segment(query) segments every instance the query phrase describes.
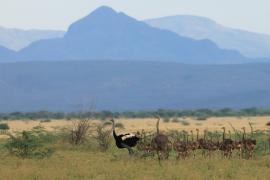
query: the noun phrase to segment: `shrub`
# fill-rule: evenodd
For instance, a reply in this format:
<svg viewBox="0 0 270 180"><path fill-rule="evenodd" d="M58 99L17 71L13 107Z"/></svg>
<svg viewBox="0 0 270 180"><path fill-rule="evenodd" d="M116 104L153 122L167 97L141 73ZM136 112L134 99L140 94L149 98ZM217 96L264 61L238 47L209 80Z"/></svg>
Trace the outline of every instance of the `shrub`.
<svg viewBox="0 0 270 180"><path fill-rule="evenodd" d="M121 123L117 123L116 122L115 127L119 128L124 129L124 125Z"/></svg>
<svg viewBox="0 0 270 180"><path fill-rule="evenodd" d="M46 119L39 121L42 123L46 123L51 122L51 119Z"/></svg>
<svg viewBox="0 0 270 180"><path fill-rule="evenodd" d="M178 118L177 119L176 117L172 119L173 124L174 123L176 123L180 122Z"/></svg>
<svg viewBox="0 0 270 180"><path fill-rule="evenodd" d="M164 118L163 121L165 123L169 123L170 122L170 118Z"/></svg>
<svg viewBox="0 0 270 180"><path fill-rule="evenodd" d="M106 130L104 126L100 125L99 124L96 128L95 133L93 137L97 140L99 147L101 151L105 151L109 149L111 142L111 130Z"/></svg>
<svg viewBox="0 0 270 180"><path fill-rule="evenodd" d="M103 126L112 126L112 123L108 121L107 121L103 123Z"/></svg>
<svg viewBox="0 0 270 180"><path fill-rule="evenodd" d="M0 130L9 130L10 129L7 123L1 123L0 126Z"/></svg>
<svg viewBox="0 0 270 180"><path fill-rule="evenodd" d="M206 115L200 115L198 116L197 116L196 120L203 121L208 119L208 116Z"/></svg>
<svg viewBox="0 0 270 180"><path fill-rule="evenodd" d="M187 121L181 121L181 124L185 126L189 126L191 124Z"/></svg>
<svg viewBox="0 0 270 180"><path fill-rule="evenodd" d="M1 123L0 126L0 134L7 134L7 131L11 128L9 128L8 124L4 123Z"/></svg>
<svg viewBox="0 0 270 180"><path fill-rule="evenodd" d="M16 136L10 135L9 134L10 137L5 145L6 149L7 148L10 153L22 158L43 158L51 156L53 152L53 150L44 146L43 143L44 143L40 137L40 131L24 131L20 133L19 132Z"/></svg>
<svg viewBox="0 0 270 180"><path fill-rule="evenodd" d="M78 145L83 143L86 139L87 134L89 129L90 129L91 125L90 127L90 121L87 119L83 119L81 120L74 120L73 122L73 126L70 132L70 142L75 145Z"/></svg>

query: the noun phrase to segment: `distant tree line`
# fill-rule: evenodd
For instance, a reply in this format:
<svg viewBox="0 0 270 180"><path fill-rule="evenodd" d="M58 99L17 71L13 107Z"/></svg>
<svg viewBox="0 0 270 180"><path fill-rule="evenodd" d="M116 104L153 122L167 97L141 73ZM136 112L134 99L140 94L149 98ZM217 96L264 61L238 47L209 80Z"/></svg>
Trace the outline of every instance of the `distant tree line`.
<svg viewBox="0 0 270 180"><path fill-rule="evenodd" d="M199 120L203 120L209 117L218 117L239 116L237 117L246 116L261 116L270 115L270 109L248 108L238 110L229 108L224 108L222 109L216 109L218 110L211 109L207 109L185 110L176 110L160 109L153 111L133 111L115 112L109 111L87 112L50 112L46 111L32 112L18 112L4 113L0 113L0 120L10 120L27 119L31 120L40 119L67 119L67 120L76 118L77 119L83 119L87 118L104 120L108 117L123 118L147 118L152 117L157 114L163 118L184 117L194 117Z"/></svg>

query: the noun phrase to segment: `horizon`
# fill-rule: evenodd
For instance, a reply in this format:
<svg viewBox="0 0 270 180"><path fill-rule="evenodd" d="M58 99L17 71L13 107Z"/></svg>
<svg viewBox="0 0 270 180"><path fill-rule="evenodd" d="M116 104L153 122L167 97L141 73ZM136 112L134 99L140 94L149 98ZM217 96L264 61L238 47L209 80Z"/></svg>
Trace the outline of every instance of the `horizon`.
<svg viewBox="0 0 270 180"><path fill-rule="evenodd" d="M242 0L235 2L231 0L216 3L212 0L207 0L203 2L195 2L195 0L191 0L190 2L177 1L173 0L169 3L165 3L164 1L155 1L155 7L152 6L153 0L150 0L146 2L139 0L135 2L123 2L115 0L109 2L105 1L79 2L58 0L57 2L50 0L41 3L33 0L27 0L23 2L16 2L17 6L14 8L14 6L15 0L11 0L8 2L1 2L5 5L0 6L1 15L0 18L0 27L21 29L28 30L34 29L47 30L62 30L66 31L69 25L92 12L101 6L107 6L119 12L122 12L139 20L143 20L152 19L169 16L184 15L190 15L208 18L222 25L236 29L240 29L270 35L270 26L263 22L263 17L270 16L270 13L267 8L270 3L265 0L261 0L261 3L250 2L246 2ZM235 9L240 5L245 5L245 7L241 7L241 13ZM250 14L250 10L256 10L259 12L254 13ZM65 3L65 9L62 8L63 3ZM39 13L40 17L38 19L36 14ZM14 9L17 11L14 15ZM230 15L226 13L230 11ZM209 7L210 4L213 8ZM141 5L145 5L142 8Z"/></svg>

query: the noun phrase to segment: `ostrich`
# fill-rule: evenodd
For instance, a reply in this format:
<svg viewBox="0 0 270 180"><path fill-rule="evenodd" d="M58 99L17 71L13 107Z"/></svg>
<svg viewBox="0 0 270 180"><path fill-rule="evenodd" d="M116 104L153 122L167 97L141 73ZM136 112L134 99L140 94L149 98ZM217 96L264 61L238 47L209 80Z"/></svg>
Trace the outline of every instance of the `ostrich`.
<svg viewBox="0 0 270 180"><path fill-rule="evenodd" d="M252 158L253 156L256 144L256 140L254 139L248 138L250 139L246 139L246 134L245 127L241 128L243 129L243 142L245 151L248 153L248 159ZM251 131L252 137L253 135L253 130L251 125L250 123Z"/></svg>
<svg viewBox="0 0 270 180"><path fill-rule="evenodd" d="M157 152L159 163L161 158L160 155L165 155L166 160L169 156L169 148L170 150L169 144L170 144L169 140L167 136L161 133L160 134L159 127L160 117L158 116L156 116L157 120L156 127L157 132L155 137L152 140L151 145L153 149Z"/></svg>
<svg viewBox="0 0 270 180"><path fill-rule="evenodd" d="M242 140L237 140L238 132L229 121L229 124L234 131L234 136L233 149L238 150L238 154L239 158L243 158L243 139L245 138L242 138Z"/></svg>
<svg viewBox="0 0 270 180"><path fill-rule="evenodd" d="M233 142L230 138L228 139L225 138L226 132L226 131L225 127L220 128L223 129L222 143L220 148L223 152L225 157L229 157L230 158L232 154Z"/></svg>
<svg viewBox="0 0 270 180"><path fill-rule="evenodd" d="M140 140L140 138L133 134L132 133L124 134L117 135L115 131L115 122L113 118L112 117L111 122L112 122L113 134L115 141L117 147L121 149L125 148L128 149L130 155L134 153L132 149L132 147L136 146L138 141Z"/></svg>
<svg viewBox="0 0 270 180"><path fill-rule="evenodd" d="M184 131L182 132L183 138L182 142L181 139L177 139L173 144L173 147L176 152L177 150L177 155L176 159L178 160L181 156L184 160L187 157L188 153L189 144L188 143L188 135L186 131Z"/></svg>
<svg viewBox="0 0 270 180"><path fill-rule="evenodd" d="M191 149L193 153L193 157L194 159L196 154L195 153L199 146L198 141L197 143L198 139L198 133L197 136L197 141L194 141L194 137L193 130L189 131L191 132Z"/></svg>

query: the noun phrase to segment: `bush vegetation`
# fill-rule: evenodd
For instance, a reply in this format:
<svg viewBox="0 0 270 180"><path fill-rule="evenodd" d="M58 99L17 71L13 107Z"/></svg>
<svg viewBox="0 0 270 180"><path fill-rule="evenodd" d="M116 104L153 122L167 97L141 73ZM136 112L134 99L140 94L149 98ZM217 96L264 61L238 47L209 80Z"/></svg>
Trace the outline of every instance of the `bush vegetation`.
<svg viewBox="0 0 270 180"><path fill-rule="evenodd" d="M163 119L164 124L165 123L169 123L170 122L170 118L166 117Z"/></svg>
<svg viewBox="0 0 270 180"><path fill-rule="evenodd" d="M97 125L97 126L94 132L93 137L94 138L95 138L99 146L99 149L102 151L107 151L109 149L111 142L112 138L111 140L111 132L112 134L111 130L106 129L106 127L101 125Z"/></svg>
<svg viewBox="0 0 270 180"><path fill-rule="evenodd" d="M182 120L184 121L180 121L182 125L187 126L191 125L190 124L188 121Z"/></svg>
<svg viewBox="0 0 270 180"><path fill-rule="evenodd" d="M178 118L176 117L174 117L171 122L176 123L180 122Z"/></svg>
<svg viewBox="0 0 270 180"><path fill-rule="evenodd" d="M171 110L161 109L154 111L137 111L113 112L109 111L89 112L72 112L68 113L58 112L50 112L46 111L34 112L20 112L4 113L0 113L0 120L11 120L28 119L32 120L41 119L83 119L87 118L104 120L108 117L112 117L119 118L119 117L126 118L147 118L155 116L153 115L158 115L163 118L186 117L194 117L202 120L209 117L214 117L235 116L239 117L250 116L261 116L270 115L270 109L247 108L238 110L227 108L215 110L209 109L185 110Z"/></svg>
<svg viewBox="0 0 270 180"><path fill-rule="evenodd" d="M0 130L9 130L10 129L7 123L1 123L0 126Z"/></svg>
<svg viewBox="0 0 270 180"><path fill-rule="evenodd" d="M53 154L53 149L45 146L46 142L47 143L51 141L48 141L49 137L48 133L41 128L37 127L30 131L26 131L20 132L15 135L13 135L9 134L9 138L4 146L8 149L9 153L17 156L23 158L42 158L49 157Z"/></svg>

